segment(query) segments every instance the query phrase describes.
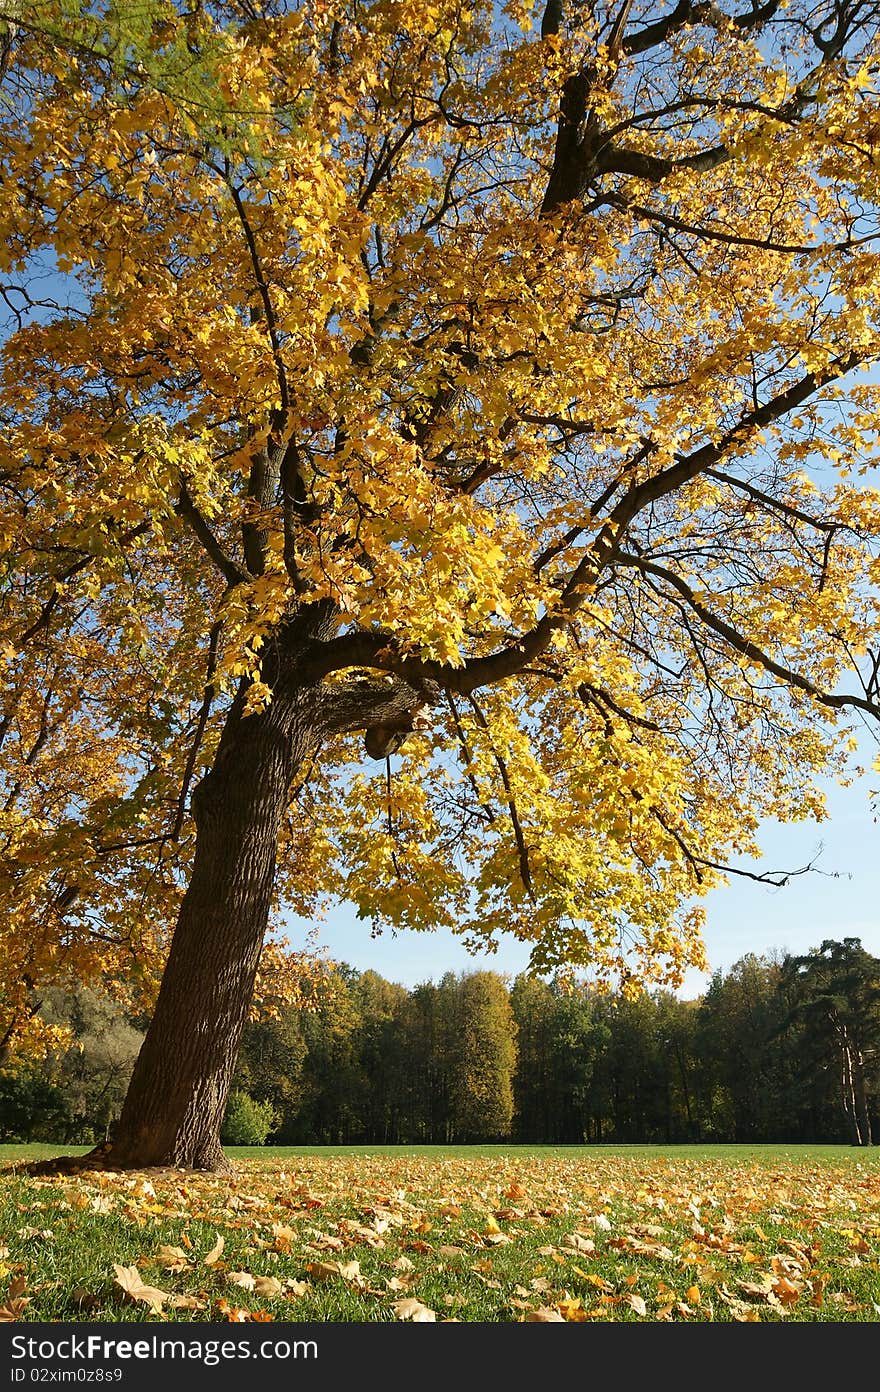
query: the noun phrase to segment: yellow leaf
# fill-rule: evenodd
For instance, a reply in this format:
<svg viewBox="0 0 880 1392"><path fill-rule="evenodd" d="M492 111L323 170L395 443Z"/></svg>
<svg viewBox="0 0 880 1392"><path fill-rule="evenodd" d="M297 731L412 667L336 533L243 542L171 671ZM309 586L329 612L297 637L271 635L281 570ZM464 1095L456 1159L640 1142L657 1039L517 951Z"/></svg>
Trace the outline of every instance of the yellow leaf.
<svg viewBox="0 0 880 1392"><path fill-rule="evenodd" d="M216 1264L224 1250L225 1240L223 1236L217 1234L215 1244L203 1259L204 1265L209 1266Z"/></svg>
<svg viewBox="0 0 880 1392"><path fill-rule="evenodd" d="M114 1263L114 1269L117 1283L132 1300L147 1304L155 1312L161 1311L163 1304L171 1298L168 1292L144 1283L138 1270L135 1266L125 1267Z"/></svg>
<svg viewBox="0 0 880 1392"><path fill-rule="evenodd" d="M172 1272L184 1270L189 1266L189 1261L185 1252L180 1247L165 1245L159 1247L156 1259L165 1269Z"/></svg>
<svg viewBox="0 0 880 1392"><path fill-rule="evenodd" d="M258 1276L254 1278L254 1289L257 1294L265 1298L269 1298L281 1294L284 1288L282 1282L275 1277L271 1276Z"/></svg>
<svg viewBox="0 0 880 1392"><path fill-rule="evenodd" d="M395 1301L392 1307L398 1320L418 1322L436 1322L436 1313L431 1309L416 1299L410 1297Z"/></svg>

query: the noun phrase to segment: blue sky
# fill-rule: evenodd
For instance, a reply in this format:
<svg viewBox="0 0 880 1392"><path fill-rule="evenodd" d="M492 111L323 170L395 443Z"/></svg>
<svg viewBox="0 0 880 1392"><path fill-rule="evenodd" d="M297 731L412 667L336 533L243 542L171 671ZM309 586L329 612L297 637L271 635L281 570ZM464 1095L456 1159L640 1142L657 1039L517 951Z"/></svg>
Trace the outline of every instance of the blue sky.
<svg viewBox="0 0 880 1392"><path fill-rule="evenodd" d="M880 825L874 820L869 793L880 786L880 773L870 772L847 789L825 783L829 816L823 823L765 824L760 838L766 851L761 862L742 861L742 865L757 872L795 870L814 860L821 845L816 871L792 878L786 888L774 889L739 877L707 896L706 944L711 967L726 969L748 952L764 953L774 949L802 953L827 938L859 937L867 950L880 957ZM331 956L361 970L372 968L390 980L409 986L442 976L445 971L471 970L482 967L515 974L527 966L528 949L512 940L501 939L496 955L477 957L467 953L458 939L448 932L384 934L371 939L369 923L357 920L351 906L331 910L320 927L320 940ZM702 993L708 978L692 971L681 994L689 999ZM868 766L874 754L867 739L861 757ZM292 937L303 924L297 919L292 925Z"/></svg>

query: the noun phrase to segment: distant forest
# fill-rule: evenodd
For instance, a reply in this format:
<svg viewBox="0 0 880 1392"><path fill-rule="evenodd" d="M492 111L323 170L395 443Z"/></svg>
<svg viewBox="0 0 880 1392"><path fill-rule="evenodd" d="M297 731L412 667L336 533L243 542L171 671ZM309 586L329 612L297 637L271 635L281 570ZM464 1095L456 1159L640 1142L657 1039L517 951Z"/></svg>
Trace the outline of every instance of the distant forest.
<svg viewBox="0 0 880 1392"><path fill-rule="evenodd" d="M665 991L634 998L598 993L587 985L520 976L511 982L491 970L452 975L408 990L372 972L334 967L313 1010L293 1010L247 1025L223 1136L228 1144L461 1143L491 1141L543 1143L735 1141L871 1143L880 1133L880 961L849 938L825 943L802 957L744 957L727 972L717 972L702 999L686 1002ZM53 992L42 1007L49 1020L71 1027L71 1045L42 1060L18 1060L0 1070L0 1140L90 1143L111 1133L145 1023L122 1017L108 999L89 989Z"/></svg>

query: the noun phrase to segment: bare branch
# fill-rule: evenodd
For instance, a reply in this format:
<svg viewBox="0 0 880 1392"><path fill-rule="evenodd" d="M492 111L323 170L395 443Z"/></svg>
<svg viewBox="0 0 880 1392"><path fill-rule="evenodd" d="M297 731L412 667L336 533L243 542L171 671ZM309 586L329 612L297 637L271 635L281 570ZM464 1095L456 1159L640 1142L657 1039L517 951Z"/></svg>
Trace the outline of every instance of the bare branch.
<svg viewBox="0 0 880 1392"><path fill-rule="evenodd" d="M495 760L506 796L513 832L517 847L521 881L530 898L535 902L535 896L529 860L528 848L525 839L505 760L496 748L485 715L472 695L468 695L468 702L480 727L487 733Z"/></svg>
<svg viewBox="0 0 880 1392"><path fill-rule="evenodd" d="M706 626L721 637L734 649L789 686L802 691L820 704L833 709L859 708L880 719L880 705L870 700L854 695L838 695L823 691L801 674L777 661L752 641L707 607L683 578L666 568L645 558L618 552L614 564L631 567L661 580L675 590Z"/></svg>

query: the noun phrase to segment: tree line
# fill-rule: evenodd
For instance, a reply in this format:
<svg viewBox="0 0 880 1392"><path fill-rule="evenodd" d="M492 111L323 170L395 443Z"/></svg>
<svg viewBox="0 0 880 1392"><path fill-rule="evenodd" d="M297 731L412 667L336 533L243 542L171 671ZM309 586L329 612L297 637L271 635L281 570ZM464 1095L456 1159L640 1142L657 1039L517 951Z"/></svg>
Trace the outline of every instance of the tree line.
<svg viewBox="0 0 880 1392"><path fill-rule="evenodd" d="M246 1026L223 1136L231 1144L465 1143L490 1140L537 1143L735 1141L872 1143L880 1120L880 961L850 939L829 941L803 956L744 957L726 972L716 971L703 998L689 1002L663 991L629 998L558 979L519 976L510 984L495 971L449 974L409 990L372 972L335 967L315 1010L290 1009ZM143 1035L92 989L79 990L43 1006L51 1023L70 1025L72 1046L40 1061L20 1062L0 1073L0 1139L90 1143L110 1134Z"/></svg>

